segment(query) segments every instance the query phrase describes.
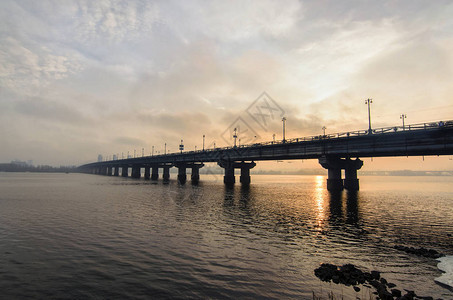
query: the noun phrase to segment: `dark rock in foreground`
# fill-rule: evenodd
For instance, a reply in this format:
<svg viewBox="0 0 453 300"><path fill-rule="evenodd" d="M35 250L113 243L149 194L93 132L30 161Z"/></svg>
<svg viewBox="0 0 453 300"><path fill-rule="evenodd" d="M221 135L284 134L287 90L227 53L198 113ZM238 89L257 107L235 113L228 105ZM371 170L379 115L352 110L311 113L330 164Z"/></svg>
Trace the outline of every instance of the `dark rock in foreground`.
<svg viewBox="0 0 453 300"><path fill-rule="evenodd" d="M380 272L376 271L364 272L357 268L351 264L346 264L342 266L337 266L332 264L324 263L318 268L314 270L315 275L322 281L331 282L331 281L337 284L343 284L347 286L354 286L354 290L357 292L361 290L355 285L367 283L376 290L375 294L380 298L377 299L392 300L397 299L401 300L422 299L432 299L432 297L425 297L417 296L415 292L406 290L406 294L402 295L401 291L394 288L396 285L387 281L386 279L381 277ZM387 290L391 288L391 291ZM368 287L368 285L363 285Z"/></svg>

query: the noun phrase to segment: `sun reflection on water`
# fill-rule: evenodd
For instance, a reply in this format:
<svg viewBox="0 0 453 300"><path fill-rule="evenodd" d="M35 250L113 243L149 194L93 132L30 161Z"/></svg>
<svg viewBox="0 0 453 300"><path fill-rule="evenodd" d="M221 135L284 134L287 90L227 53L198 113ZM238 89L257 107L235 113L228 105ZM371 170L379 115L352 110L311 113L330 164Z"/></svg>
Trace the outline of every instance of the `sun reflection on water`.
<svg viewBox="0 0 453 300"><path fill-rule="evenodd" d="M324 176L316 176L315 179L315 184L314 197L316 205L316 213L317 211L316 218L317 230L321 232L323 231L325 226L325 192L324 182L325 182Z"/></svg>

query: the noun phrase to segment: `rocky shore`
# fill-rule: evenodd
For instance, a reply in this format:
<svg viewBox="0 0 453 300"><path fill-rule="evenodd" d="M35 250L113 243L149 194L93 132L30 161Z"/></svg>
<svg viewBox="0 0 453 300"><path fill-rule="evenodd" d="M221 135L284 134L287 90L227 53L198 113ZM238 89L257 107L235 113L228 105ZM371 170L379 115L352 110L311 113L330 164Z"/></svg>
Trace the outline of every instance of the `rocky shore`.
<svg viewBox="0 0 453 300"><path fill-rule="evenodd" d="M408 247L400 245L395 245L394 248L398 250L403 251L410 254L414 254L418 256L422 256L424 257L437 259L438 258L445 256L444 254L440 253L437 251L432 249L428 249L421 247L420 248Z"/></svg>
<svg viewBox="0 0 453 300"><path fill-rule="evenodd" d="M373 287L375 290L374 294L376 294L380 299L387 300L409 300L418 299L429 300L434 298L427 296L418 296L414 291L404 290L404 292L396 288L395 284L389 282L381 276L380 272L376 271L366 272L362 271L351 264L346 264L342 266L337 266L332 264L324 263L318 268L314 270L315 275L321 280L327 282L333 282L337 284L343 284L347 286L352 286L356 292L360 292L360 287L357 285L362 285L369 288Z"/></svg>

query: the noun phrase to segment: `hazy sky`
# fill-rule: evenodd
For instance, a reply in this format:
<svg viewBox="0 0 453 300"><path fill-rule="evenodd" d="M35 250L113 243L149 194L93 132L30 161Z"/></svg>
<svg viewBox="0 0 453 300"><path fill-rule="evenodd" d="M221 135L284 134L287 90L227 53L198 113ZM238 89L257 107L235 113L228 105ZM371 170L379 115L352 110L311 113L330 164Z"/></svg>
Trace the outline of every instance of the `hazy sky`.
<svg viewBox="0 0 453 300"><path fill-rule="evenodd" d="M176 151L180 140L184 138L186 149L202 148L202 135L206 134L206 144L226 145L221 135L240 117L257 136L257 140L271 140L274 133L281 139L281 112L287 117L287 138L321 134L323 125L327 127L326 133L368 128L366 98L373 98L372 111L373 128L401 124L400 114L407 114L406 124L453 119L453 1L447 1L179 1L76 1L64 0L16 1L0 0L0 162L32 159L35 164L80 164L97 160L97 154L109 155L133 152L150 154L152 144L157 151L163 151L165 141L170 151ZM382 164L364 163L370 168L453 169L451 157L426 159L423 163L421 158L383 159ZM265 90L281 109L268 118L265 127L261 126L247 114L247 109Z"/></svg>

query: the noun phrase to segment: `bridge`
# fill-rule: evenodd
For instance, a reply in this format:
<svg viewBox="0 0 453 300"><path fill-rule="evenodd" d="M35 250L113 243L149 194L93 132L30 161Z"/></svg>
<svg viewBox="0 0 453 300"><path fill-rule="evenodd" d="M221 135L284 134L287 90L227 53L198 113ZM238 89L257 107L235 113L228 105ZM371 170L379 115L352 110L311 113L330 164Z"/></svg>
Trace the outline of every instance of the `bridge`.
<svg viewBox="0 0 453 300"><path fill-rule="evenodd" d="M322 167L328 170L327 186L328 190L359 190L359 181L356 173L363 165L363 161L359 158L372 157L382 157L448 155L453 155L453 121L434 122L347 132L290 139L246 145L208 149L139 157L98 162L83 165L78 168L80 172L104 175L128 177L131 167L131 177L140 178L144 168L144 179L158 180L159 168L163 170L163 180L167 182L170 178L170 168L174 167L178 168L178 179L179 183L185 183L187 179L186 169L191 169L191 179L194 184L200 180L199 170L205 163L214 162L224 169L224 184L235 184L235 169L241 169L240 180L241 184L246 185L251 183L250 169L256 166L256 161L277 160L317 159ZM345 179L341 177L344 169Z"/></svg>

